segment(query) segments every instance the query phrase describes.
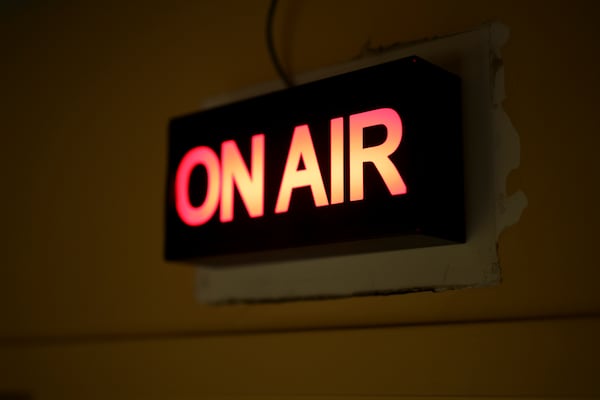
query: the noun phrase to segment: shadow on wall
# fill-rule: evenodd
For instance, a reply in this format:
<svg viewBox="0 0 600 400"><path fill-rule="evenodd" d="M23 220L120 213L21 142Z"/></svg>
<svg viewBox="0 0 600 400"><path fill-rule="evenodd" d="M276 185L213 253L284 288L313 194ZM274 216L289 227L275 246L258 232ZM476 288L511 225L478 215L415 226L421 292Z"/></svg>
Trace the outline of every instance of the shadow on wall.
<svg viewBox="0 0 600 400"><path fill-rule="evenodd" d="M25 393L14 392L11 392L11 393L6 392L4 393L0 393L0 400L31 400L34 398L30 395Z"/></svg>

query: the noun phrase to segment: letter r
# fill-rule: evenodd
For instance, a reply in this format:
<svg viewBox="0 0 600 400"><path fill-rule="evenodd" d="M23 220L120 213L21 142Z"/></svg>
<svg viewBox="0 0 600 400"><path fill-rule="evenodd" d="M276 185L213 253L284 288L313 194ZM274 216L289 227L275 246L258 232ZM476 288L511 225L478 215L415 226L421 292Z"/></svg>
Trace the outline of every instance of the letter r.
<svg viewBox="0 0 600 400"><path fill-rule="evenodd" d="M407 192L406 186L396 167L389 157L397 150L402 138L403 130L401 118L396 111L390 108L381 108L374 110L351 115L349 124L350 136L349 143L350 153L349 157L350 165L350 201L358 201L364 199L364 180L363 175L365 163L370 162L374 165L382 178L391 195L401 195ZM388 132L384 142L376 146L365 148L363 142L364 128L383 125Z"/></svg>

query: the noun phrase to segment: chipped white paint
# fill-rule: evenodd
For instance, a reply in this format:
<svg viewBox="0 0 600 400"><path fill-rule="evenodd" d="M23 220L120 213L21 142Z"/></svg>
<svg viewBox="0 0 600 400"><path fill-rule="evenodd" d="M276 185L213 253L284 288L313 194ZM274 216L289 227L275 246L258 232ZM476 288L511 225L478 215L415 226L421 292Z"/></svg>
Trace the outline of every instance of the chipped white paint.
<svg viewBox="0 0 600 400"><path fill-rule="evenodd" d="M466 244L333 257L222 267L199 266L197 272L197 298L204 303L220 303L246 301L273 301L304 298L349 296L353 295L424 290L444 290L497 284L501 280L497 251L497 241L501 232L508 226L517 222L527 202L523 192L507 195L505 186L508 173L519 165L520 156L518 135L502 106L504 98L504 71L500 50L507 40L509 32L506 26L494 23L472 31L402 46L341 65L306 74L296 81L303 83L391 60L412 55L417 55L460 75L463 81L463 99L465 150L465 170L468 239ZM202 106L207 108L279 89L281 84L273 83L213 99Z"/></svg>
<svg viewBox="0 0 600 400"><path fill-rule="evenodd" d="M495 147L495 191L497 195L496 224L496 234L498 238L504 229L518 222L522 212L527 205L527 199L524 193L519 191L509 196L506 192L506 179L509 173L520 165L519 137L517 132L503 108L502 104L506 97L504 78L504 65L501 57L500 50L508 40L510 30L503 24L493 24L489 27L490 33L490 42L493 92L492 101L493 118L492 123Z"/></svg>

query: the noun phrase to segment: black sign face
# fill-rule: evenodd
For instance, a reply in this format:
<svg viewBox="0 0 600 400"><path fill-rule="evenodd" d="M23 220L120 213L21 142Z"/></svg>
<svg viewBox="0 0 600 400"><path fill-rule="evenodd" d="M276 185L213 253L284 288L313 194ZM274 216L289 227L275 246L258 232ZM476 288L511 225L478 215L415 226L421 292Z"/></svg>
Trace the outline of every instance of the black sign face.
<svg viewBox="0 0 600 400"><path fill-rule="evenodd" d="M217 108L173 119L170 123L166 210L166 259L173 260L294 248L298 249L347 243L356 244L392 238L393 243L401 244L401 238L410 238L404 246L415 247L465 241L460 82L458 77L416 57L410 57Z"/></svg>

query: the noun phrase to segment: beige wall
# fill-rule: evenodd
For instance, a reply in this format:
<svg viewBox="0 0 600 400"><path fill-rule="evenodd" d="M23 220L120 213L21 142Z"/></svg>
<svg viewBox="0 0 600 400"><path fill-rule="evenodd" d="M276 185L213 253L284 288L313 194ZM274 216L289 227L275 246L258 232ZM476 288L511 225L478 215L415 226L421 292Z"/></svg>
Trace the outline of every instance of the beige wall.
<svg viewBox="0 0 600 400"><path fill-rule="evenodd" d="M170 117L196 110L204 98L276 78L264 45L264 20L268 1L73 3L40 4L33 0L0 5L2 144L0 154L3 186L3 258L0 281L0 391L32 392L41 398L91 397L91 393L123 397L190 398L209 394L342 395L600 395L592 368L600 356L600 325L599 264L596 258L600 171L596 164L600 140L599 7L594 1L304 1L282 0L275 31L285 63L295 73L346 61L356 56L368 38L374 47L466 30L495 18L511 27L511 38L503 52L506 71L507 112L521 137L522 166L509 177L509 190L524 189L530 202L519 224L502 235L499 248L504 280L499 287L448 292L281 304L210 307L195 303L192 268L162 262L162 214L166 157L166 124ZM292 330L296 333L249 335L250 331ZM311 329L350 327L370 329L316 331Z"/></svg>

